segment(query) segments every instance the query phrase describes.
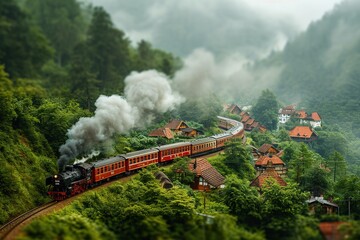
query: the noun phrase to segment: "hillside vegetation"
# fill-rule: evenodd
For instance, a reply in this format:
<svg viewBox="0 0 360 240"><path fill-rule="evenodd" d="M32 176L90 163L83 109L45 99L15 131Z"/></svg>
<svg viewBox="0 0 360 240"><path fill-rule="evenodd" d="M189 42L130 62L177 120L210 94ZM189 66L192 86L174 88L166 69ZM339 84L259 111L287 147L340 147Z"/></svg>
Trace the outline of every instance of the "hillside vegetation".
<svg viewBox="0 0 360 240"><path fill-rule="evenodd" d="M153 169L142 171L135 180L125 185L117 184L99 193L91 192L61 212L36 222L27 229L24 239L38 238L49 239L63 238L68 239L102 239L124 238L124 233L130 239L177 239L181 238L220 239L270 239L289 238L319 239L318 222L324 220L321 216L309 216L304 200L316 191L333 198L341 207L340 215L347 215L347 202L351 200L352 212L351 218L359 220L360 180L356 173L357 150L360 146L359 135L359 71L356 67L360 63L359 53L360 47L357 34L359 4L354 1L346 1L287 45L284 51L273 55L256 66L266 68L274 65L284 67L275 95L267 89L254 113L270 127L267 133L253 132L247 136L247 143L259 148L263 143L277 143L284 151L284 160L289 167L288 186L284 188L270 181L262 196L248 185L255 175L251 152L239 141L231 142L227 151L210 162L227 178L226 187L210 194L193 191L174 174L176 169L163 170L174 180L174 189L166 192L153 177ZM165 76L172 77L181 66L181 60L169 53L152 47L146 40L133 45L123 31L115 27L109 15L103 8L90 6L75 0L9 0L0 2L0 224L29 209L50 200L46 195L45 178L58 172L57 161L59 154L58 149L67 139L67 132L80 118L94 116L94 104L99 95L124 94L125 77L133 71L156 70ZM290 141L285 128L277 132L276 117L278 105L276 95L284 102L292 103L300 99L303 106L320 113L325 121L325 127L319 131L319 141L310 146ZM201 100L191 99L172 111L152 116L155 120L154 129L175 118L189 121L206 134L210 135L221 131L216 125L216 116L222 113L222 101L215 95L210 93ZM146 137L150 129L145 128L132 130L128 135L115 135L113 141L106 142L98 149L103 150L97 158L104 158L111 155L142 149L171 142L166 140ZM354 222L347 231L357 238L359 222ZM207 225L200 213L216 216L212 225ZM334 220L349 220L342 216L330 216ZM177 166L188 166L183 158ZM353 37L343 39L347 32ZM267 99L271 99L273 104L269 107Z"/></svg>

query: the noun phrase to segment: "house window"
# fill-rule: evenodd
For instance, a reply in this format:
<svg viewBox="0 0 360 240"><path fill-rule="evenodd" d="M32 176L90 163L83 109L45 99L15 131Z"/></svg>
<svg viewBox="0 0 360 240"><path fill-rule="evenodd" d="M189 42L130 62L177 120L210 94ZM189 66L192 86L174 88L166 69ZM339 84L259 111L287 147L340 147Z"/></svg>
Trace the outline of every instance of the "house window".
<svg viewBox="0 0 360 240"><path fill-rule="evenodd" d="M207 186L208 184L205 180L205 178L204 180L201 176L199 179L199 185L203 186Z"/></svg>

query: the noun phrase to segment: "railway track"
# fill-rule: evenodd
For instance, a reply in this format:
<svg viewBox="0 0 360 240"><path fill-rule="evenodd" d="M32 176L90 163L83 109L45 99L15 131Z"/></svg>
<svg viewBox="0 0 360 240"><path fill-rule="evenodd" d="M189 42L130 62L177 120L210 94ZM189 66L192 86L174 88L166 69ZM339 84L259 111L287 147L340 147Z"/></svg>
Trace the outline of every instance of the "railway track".
<svg viewBox="0 0 360 240"><path fill-rule="evenodd" d="M20 215L13 219L9 222L0 227L0 239L6 239L6 238L9 234L14 229L25 221L33 216L38 213L43 211L48 208L58 203L56 201L52 201L50 202L45 204L41 206L35 208L31 210Z"/></svg>

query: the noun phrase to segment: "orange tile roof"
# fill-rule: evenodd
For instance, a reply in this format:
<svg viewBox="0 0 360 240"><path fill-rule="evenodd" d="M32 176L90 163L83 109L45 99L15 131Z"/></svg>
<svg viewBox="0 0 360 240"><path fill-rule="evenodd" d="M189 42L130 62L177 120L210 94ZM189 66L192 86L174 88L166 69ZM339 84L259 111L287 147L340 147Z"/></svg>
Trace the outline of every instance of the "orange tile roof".
<svg viewBox="0 0 360 240"><path fill-rule="evenodd" d="M311 118L315 121L320 121L321 119L320 115L316 112L314 112L311 114Z"/></svg>
<svg viewBox="0 0 360 240"><path fill-rule="evenodd" d="M262 156L255 162L255 166L259 166L274 165L285 165L283 161L277 156L275 155L271 155L273 156Z"/></svg>
<svg viewBox="0 0 360 240"><path fill-rule="evenodd" d="M295 112L297 113L296 114L298 118L303 119L307 117L307 112L306 114L305 110L299 110Z"/></svg>
<svg viewBox="0 0 360 240"><path fill-rule="evenodd" d="M275 170L274 168L267 168L267 169L254 179L250 184L250 186L255 186L260 188L263 186L267 179L273 178L280 186L286 186L287 184L280 176Z"/></svg>
<svg viewBox="0 0 360 240"><path fill-rule="evenodd" d="M225 179L210 163L205 159L203 158L199 158L201 159L192 159L189 164L188 166L190 171L194 172L197 176L201 176L202 177L211 185L215 187L218 187L224 183ZM194 165L196 161L196 167L194 170Z"/></svg>
<svg viewBox="0 0 360 240"><path fill-rule="evenodd" d="M159 128L157 129L156 129L149 133L148 136L153 137L164 137L168 139L173 139L174 137L170 129L168 128Z"/></svg>
<svg viewBox="0 0 360 240"><path fill-rule="evenodd" d="M298 138L306 138L304 139L311 138L312 134L318 135L314 132L313 132L309 126L296 126L289 132L289 136L291 137Z"/></svg>

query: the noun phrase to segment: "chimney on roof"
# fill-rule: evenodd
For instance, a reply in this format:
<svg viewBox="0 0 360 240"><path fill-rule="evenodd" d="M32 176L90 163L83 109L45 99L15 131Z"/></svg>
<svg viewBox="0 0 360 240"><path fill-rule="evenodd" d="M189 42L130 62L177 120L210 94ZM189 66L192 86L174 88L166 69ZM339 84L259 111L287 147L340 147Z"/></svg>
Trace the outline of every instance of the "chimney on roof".
<svg viewBox="0 0 360 240"><path fill-rule="evenodd" d="M196 157L193 165L193 169L196 169L197 167L197 162Z"/></svg>

